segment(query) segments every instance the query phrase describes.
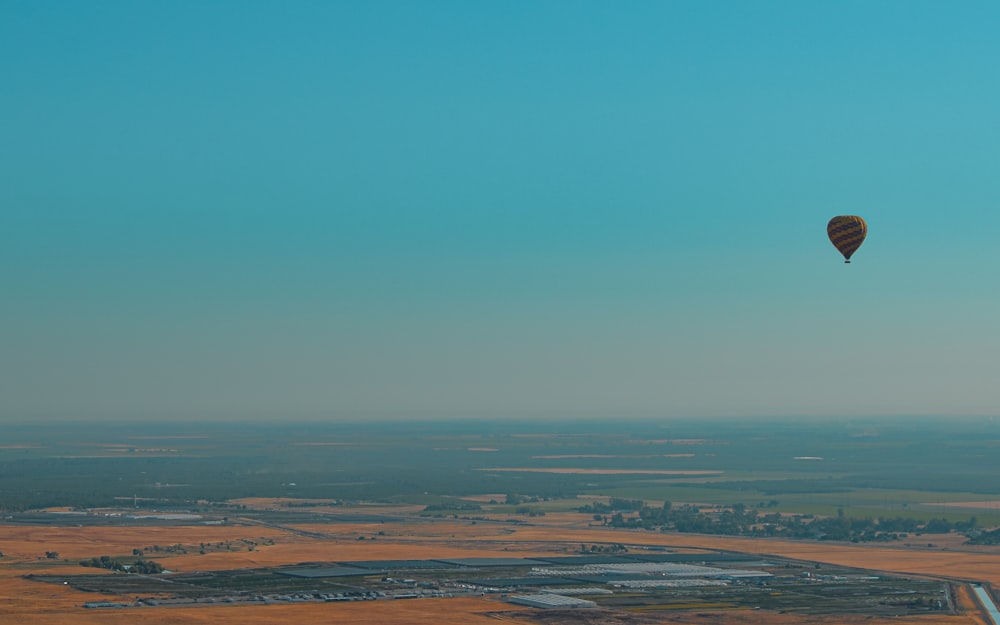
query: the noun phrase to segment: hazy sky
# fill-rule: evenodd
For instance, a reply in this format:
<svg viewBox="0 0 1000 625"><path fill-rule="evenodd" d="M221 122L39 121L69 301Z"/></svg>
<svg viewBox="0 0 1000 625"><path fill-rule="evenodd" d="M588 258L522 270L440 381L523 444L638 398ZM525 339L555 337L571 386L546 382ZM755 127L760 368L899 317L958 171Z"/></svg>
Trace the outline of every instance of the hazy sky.
<svg viewBox="0 0 1000 625"><path fill-rule="evenodd" d="M1000 3L903 1L399 2L57 2L0 2L0 418L329 418L464 416L623 416L1000 414L1000 36ZM869 239L847 266L825 237L826 222L836 214L861 214L869 223Z"/></svg>

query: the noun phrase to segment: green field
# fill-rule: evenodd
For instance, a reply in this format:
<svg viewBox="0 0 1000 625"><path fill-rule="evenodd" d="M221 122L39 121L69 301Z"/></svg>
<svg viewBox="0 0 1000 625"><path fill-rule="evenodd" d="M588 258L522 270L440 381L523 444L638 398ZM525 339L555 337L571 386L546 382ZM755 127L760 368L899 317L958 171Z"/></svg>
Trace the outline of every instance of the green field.
<svg viewBox="0 0 1000 625"><path fill-rule="evenodd" d="M757 507L763 512L860 518L899 517L924 521L941 518L957 523L975 515L978 528L1000 526L1000 511L949 506L945 503L1000 500L1000 453L1000 428L989 419L939 420L926 419L859 422L717 421L502 423L447 421L368 424L299 424L272 426L141 424L42 424L8 429L0 446L0 504L7 513L56 506L88 508L137 504L142 509L224 511L231 500L248 497L284 497L338 501L377 501L449 506L467 497L491 493L501 499L514 494L535 512L569 511L587 503L580 496L603 496L647 501ZM657 475L654 471L719 471L717 475ZM492 513L517 513L518 506L492 506ZM528 468L563 472L499 471Z"/></svg>

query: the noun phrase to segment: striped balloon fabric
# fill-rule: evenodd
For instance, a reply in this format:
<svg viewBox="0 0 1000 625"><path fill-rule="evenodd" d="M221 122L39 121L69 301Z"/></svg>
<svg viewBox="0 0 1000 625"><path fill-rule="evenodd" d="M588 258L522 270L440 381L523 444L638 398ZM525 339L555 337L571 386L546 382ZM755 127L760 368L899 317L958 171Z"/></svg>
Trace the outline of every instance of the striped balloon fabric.
<svg viewBox="0 0 1000 625"><path fill-rule="evenodd" d="M867 233L867 225L864 219L858 216L843 215L834 217L829 222L827 228L829 239L845 258L845 263L850 263L851 257L863 243Z"/></svg>

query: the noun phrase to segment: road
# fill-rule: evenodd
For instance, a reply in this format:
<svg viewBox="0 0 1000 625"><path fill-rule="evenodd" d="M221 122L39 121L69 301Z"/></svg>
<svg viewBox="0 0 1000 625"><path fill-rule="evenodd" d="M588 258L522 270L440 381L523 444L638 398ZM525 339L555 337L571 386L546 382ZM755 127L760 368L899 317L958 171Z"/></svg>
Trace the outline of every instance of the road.
<svg viewBox="0 0 1000 625"><path fill-rule="evenodd" d="M995 604L989 591L980 584L971 585L977 598L984 608L988 616L994 625L1000 625L1000 612Z"/></svg>

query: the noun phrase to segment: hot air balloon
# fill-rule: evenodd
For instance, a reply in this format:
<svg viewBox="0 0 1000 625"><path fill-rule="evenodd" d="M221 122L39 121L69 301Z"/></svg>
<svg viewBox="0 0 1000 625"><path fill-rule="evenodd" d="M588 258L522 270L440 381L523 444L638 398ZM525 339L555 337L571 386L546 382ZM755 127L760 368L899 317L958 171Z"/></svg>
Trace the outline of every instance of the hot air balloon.
<svg viewBox="0 0 1000 625"><path fill-rule="evenodd" d="M835 216L828 223L827 230L829 238L832 243L845 258L845 263L850 263L850 258L862 244L867 234L867 224L862 217L849 215Z"/></svg>

